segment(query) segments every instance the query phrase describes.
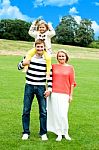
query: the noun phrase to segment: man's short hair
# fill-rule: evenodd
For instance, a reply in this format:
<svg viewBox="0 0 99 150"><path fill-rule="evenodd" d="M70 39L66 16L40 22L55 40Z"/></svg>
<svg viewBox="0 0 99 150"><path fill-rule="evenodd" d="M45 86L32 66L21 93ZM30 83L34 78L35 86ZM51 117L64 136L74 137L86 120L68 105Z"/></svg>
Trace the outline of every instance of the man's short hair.
<svg viewBox="0 0 99 150"><path fill-rule="evenodd" d="M37 39L35 42L35 48L37 44L42 44L43 42L45 48L45 44L44 40L40 39Z"/></svg>

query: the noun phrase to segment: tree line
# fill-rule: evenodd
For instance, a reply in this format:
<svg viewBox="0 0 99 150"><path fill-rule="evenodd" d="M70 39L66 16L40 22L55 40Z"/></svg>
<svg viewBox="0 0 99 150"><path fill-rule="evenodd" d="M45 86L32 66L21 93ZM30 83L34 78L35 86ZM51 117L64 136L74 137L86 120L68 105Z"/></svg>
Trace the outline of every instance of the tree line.
<svg viewBox="0 0 99 150"><path fill-rule="evenodd" d="M57 35L52 38L52 42L58 44L56 43L61 44L68 45L83 46L85 47L89 45L90 43L94 41L94 30L92 28L92 22L90 20L86 19L82 19L79 24L76 21L72 16L68 15L69 16L63 16L59 24L55 29ZM0 39L18 40L27 41L34 41L34 39L33 38L29 36L28 31L31 25L31 22L27 22L22 20L17 19L13 20L9 19L3 19L1 20L0 21Z"/></svg>

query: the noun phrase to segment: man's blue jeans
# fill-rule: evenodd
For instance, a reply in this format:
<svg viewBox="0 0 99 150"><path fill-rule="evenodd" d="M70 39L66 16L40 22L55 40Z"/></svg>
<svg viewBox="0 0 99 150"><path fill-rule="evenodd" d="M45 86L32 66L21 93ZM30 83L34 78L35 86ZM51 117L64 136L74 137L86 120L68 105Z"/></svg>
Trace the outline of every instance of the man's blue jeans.
<svg viewBox="0 0 99 150"><path fill-rule="evenodd" d="M47 132L47 116L46 103L46 99L44 98L45 86L43 85L31 85L27 84L25 85L24 98L23 114L22 117L23 130L23 134L25 133L30 134L29 125L30 127L30 114L33 98L34 100L34 95L36 95L38 101L39 107L39 111L40 127L40 135L46 134Z"/></svg>

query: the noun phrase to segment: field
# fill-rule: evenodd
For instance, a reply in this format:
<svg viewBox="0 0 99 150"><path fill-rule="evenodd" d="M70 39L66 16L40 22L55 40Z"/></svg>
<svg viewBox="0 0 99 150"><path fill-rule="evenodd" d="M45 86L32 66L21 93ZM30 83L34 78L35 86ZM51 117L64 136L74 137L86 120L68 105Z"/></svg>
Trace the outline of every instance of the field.
<svg viewBox="0 0 99 150"><path fill-rule="evenodd" d="M0 40L0 150L58 150L99 150L99 49L94 49L69 46L57 45L53 44L54 53L52 61L54 63L56 62L55 55L57 50L63 48L61 49L66 49L69 54L70 58L69 63L73 65L75 69L77 86L74 91L73 100L70 105L69 114L69 124L70 126L69 133L73 141L67 141L64 139L60 142L55 142L56 135L52 133L48 132L48 136L49 140L44 142L40 139L38 134L39 130L39 124L38 105L35 97L32 107L31 116L31 126L30 124L31 134L30 139L26 141L21 141L22 132L22 128L21 119L23 103L23 98L25 79L25 74L22 72L17 70L17 64L22 58L28 49L29 50L32 46L31 42L14 41L4 40Z"/></svg>

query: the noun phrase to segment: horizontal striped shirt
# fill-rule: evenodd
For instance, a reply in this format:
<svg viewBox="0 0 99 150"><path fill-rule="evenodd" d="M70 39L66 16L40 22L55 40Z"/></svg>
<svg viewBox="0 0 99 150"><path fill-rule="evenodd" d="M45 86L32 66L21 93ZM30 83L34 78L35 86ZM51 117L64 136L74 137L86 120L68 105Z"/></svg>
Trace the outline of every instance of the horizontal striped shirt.
<svg viewBox="0 0 99 150"><path fill-rule="evenodd" d="M41 57L39 56L34 55L36 56L32 57L30 64L28 68L28 70L26 74L26 82L27 84L36 85L46 85L46 61L42 55ZM50 78L47 83L48 83L48 88L51 92L52 88L52 72L50 75Z"/></svg>

